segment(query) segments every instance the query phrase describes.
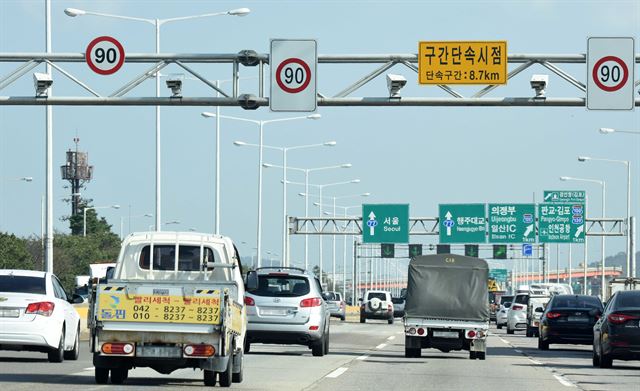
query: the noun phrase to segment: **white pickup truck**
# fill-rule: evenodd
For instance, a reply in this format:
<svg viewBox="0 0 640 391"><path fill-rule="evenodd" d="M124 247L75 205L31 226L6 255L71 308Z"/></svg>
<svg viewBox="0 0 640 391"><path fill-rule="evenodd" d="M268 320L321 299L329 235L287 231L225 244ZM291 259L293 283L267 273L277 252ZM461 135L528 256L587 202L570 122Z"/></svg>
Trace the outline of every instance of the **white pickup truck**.
<svg viewBox="0 0 640 391"><path fill-rule="evenodd" d="M411 258L409 265L404 324L405 338L405 356L411 358L420 357L422 348L436 348L443 352L454 350L468 350L470 359L485 360L486 350L486 339L489 327L488 264L482 259L451 254L439 254Z"/></svg>
<svg viewBox="0 0 640 391"><path fill-rule="evenodd" d="M112 384L122 384L127 378L131 368L148 367L167 375L176 369L185 368L203 369L204 385L213 386L218 381L221 386L228 387L234 382L241 382L243 375L243 349L246 330L246 315L243 301L245 288L241 273L241 262L236 248L230 238L210 234L170 232L131 233L123 242L113 277L91 289L88 323L91 334L90 349L93 354L96 384L106 384L110 375Z"/></svg>

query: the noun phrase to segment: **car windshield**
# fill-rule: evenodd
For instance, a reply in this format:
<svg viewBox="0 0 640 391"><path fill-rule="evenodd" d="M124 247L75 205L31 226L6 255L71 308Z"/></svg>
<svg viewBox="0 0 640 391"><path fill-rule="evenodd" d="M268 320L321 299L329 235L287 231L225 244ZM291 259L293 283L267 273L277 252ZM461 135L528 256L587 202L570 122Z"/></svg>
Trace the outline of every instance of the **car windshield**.
<svg viewBox="0 0 640 391"><path fill-rule="evenodd" d="M616 301L616 308L640 308L640 292L625 292L625 294L620 294Z"/></svg>
<svg viewBox="0 0 640 391"><path fill-rule="evenodd" d="M551 306L553 308L601 308L601 304L598 298L591 296L583 296L579 297L575 296L559 296L555 297Z"/></svg>
<svg viewBox="0 0 640 391"><path fill-rule="evenodd" d="M367 300L371 300L371 299L375 298L379 299L383 301L386 300L386 294L383 292L370 292L367 297Z"/></svg>
<svg viewBox="0 0 640 391"><path fill-rule="evenodd" d="M45 279L41 277L23 276L3 275L0 278L0 292L22 293L37 294L46 294Z"/></svg>
<svg viewBox="0 0 640 391"><path fill-rule="evenodd" d="M517 295L515 298L514 302L518 304L527 304L528 300L528 295Z"/></svg>
<svg viewBox="0 0 640 391"><path fill-rule="evenodd" d="M251 292L251 294L259 296L295 297L307 295L310 291L310 285L308 279L305 277L300 276L278 275L261 275L259 278L259 285L257 290Z"/></svg>

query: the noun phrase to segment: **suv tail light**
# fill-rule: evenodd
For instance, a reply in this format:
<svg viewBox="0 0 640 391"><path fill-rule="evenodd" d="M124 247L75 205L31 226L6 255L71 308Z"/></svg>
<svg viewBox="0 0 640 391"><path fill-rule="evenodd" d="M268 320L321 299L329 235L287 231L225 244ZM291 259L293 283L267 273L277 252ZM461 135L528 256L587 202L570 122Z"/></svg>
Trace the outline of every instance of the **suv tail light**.
<svg viewBox="0 0 640 391"><path fill-rule="evenodd" d="M525 308L521 305L513 305L511 308L511 309L516 311L521 310L522 310Z"/></svg>
<svg viewBox="0 0 640 391"><path fill-rule="evenodd" d="M253 298L246 296L244 298L244 304L248 306L254 306L255 304L255 302Z"/></svg>
<svg viewBox="0 0 640 391"><path fill-rule="evenodd" d="M46 316L51 316L55 307L54 303L50 302L38 302L34 303L30 303L25 310L25 314L32 314Z"/></svg>
<svg viewBox="0 0 640 391"><path fill-rule="evenodd" d="M392 312L393 311L393 307L392 304L389 304L388 307L388 312Z"/></svg>
<svg viewBox="0 0 640 391"><path fill-rule="evenodd" d="M622 324L630 320L640 319L640 317L623 314L615 313L608 315L608 321L614 324Z"/></svg>
<svg viewBox="0 0 640 391"><path fill-rule="evenodd" d="M300 303L300 307L314 307L321 306L322 304L322 299L320 298L306 298L308 299L303 299Z"/></svg>
<svg viewBox="0 0 640 391"><path fill-rule="evenodd" d="M562 314L557 312L548 312L546 315L547 318L550 319L554 319L558 318L563 315Z"/></svg>

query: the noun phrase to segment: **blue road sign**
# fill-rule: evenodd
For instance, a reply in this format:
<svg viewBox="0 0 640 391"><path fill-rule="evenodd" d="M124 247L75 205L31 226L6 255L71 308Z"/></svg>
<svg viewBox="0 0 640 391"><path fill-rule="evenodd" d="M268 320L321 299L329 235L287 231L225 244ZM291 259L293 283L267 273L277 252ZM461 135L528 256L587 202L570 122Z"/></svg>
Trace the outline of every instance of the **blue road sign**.
<svg viewBox="0 0 640 391"><path fill-rule="evenodd" d="M522 255L528 257L533 256L533 245L531 244L523 244L522 247Z"/></svg>

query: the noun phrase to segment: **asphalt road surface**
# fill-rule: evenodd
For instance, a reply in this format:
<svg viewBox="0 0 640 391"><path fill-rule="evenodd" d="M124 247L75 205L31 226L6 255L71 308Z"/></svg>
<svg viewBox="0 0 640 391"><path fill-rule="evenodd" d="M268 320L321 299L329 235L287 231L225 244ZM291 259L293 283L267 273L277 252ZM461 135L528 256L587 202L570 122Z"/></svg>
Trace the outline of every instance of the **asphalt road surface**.
<svg viewBox="0 0 640 391"><path fill-rule="evenodd" d="M488 344L487 360L468 360L468 352L442 353L436 350L423 350L421 359L404 359L404 342L401 322L389 325L384 321L369 321L365 324L332 321L330 354L324 357L312 357L310 350L301 346L266 345L254 344L250 353L246 356L244 383L231 385L234 389L255 390L470 390L478 391L557 390L640 390L640 361L615 361L612 369L592 368L591 363L591 347L575 345L551 345L551 351L537 351L536 338L527 338L520 332L507 336L504 330L493 329ZM139 389L204 388L201 370L178 370L169 375L161 375L150 369L142 368L131 370L125 386L99 385L94 384L93 371L87 343L82 343L80 360L58 364L48 363L43 353L0 351L0 384L4 390L58 390Z"/></svg>

